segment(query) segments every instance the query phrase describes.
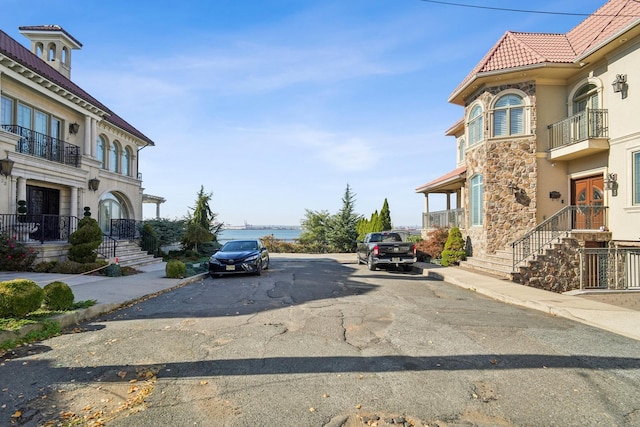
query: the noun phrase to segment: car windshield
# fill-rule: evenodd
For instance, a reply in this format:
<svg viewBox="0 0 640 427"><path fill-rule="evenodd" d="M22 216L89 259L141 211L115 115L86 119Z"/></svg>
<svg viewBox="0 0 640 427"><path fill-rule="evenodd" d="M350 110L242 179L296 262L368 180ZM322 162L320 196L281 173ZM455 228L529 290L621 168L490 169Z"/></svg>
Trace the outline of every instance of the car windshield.
<svg viewBox="0 0 640 427"><path fill-rule="evenodd" d="M221 251L228 252L245 251L256 250L258 249L258 245L256 241L235 241L231 242L228 242L222 247Z"/></svg>

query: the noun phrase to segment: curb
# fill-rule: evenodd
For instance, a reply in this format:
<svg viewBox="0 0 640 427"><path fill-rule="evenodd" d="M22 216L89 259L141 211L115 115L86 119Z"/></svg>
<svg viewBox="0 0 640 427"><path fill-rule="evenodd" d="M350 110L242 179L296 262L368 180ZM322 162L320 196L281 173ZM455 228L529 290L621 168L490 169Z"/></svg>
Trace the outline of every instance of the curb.
<svg viewBox="0 0 640 427"><path fill-rule="evenodd" d="M149 294L143 295L139 297L119 303L110 303L98 304L84 309L80 309L75 311L54 316L49 319L59 324L61 330L91 319L111 312L126 306L151 298L200 280L206 277L208 273L200 273L183 279L182 279L174 286ZM44 329L41 323L27 325L16 331L0 331L0 344L6 341L11 341L23 338L30 332L35 331L40 331Z"/></svg>

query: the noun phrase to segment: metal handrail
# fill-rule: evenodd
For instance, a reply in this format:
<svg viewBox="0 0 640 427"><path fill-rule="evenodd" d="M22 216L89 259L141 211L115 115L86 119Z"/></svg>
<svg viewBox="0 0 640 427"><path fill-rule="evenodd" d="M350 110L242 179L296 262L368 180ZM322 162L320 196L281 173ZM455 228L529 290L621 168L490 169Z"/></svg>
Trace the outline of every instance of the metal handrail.
<svg viewBox="0 0 640 427"><path fill-rule="evenodd" d="M116 257L116 250L118 243L117 239L110 237L109 235L103 234L103 240L99 247L96 250L96 252L106 258Z"/></svg>
<svg viewBox="0 0 640 427"><path fill-rule="evenodd" d="M562 236L567 237L570 231L575 230L588 230L599 229L607 226L606 220L606 216L607 207L600 205L581 205L577 206L567 206L563 208L518 239L512 243L513 256L512 263L514 273L518 266L534 254L541 254L544 248L554 241L558 240Z"/></svg>
<svg viewBox="0 0 640 427"><path fill-rule="evenodd" d="M7 131L22 136L16 145L16 152L30 155L70 166L79 167L80 147L51 136L37 132L22 126L6 124L0 126Z"/></svg>
<svg viewBox="0 0 640 427"><path fill-rule="evenodd" d="M549 149L553 149L569 145L589 139L594 138L608 138L608 110L604 109L593 109L587 108L586 110L567 118L561 121L548 126L549 132Z"/></svg>

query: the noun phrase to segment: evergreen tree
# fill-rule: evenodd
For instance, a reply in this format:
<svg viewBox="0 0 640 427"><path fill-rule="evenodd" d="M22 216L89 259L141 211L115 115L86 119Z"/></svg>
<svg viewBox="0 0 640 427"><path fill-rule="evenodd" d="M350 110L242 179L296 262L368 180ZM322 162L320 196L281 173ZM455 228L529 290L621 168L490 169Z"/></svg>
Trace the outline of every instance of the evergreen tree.
<svg viewBox="0 0 640 427"><path fill-rule="evenodd" d="M328 242L332 249L338 252L354 252L356 248L356 243L358 235L357 226L362 217L354 212L355 204L355 196L352 192L348 183L342 200L343 205L339 212L332 216L329 225L327 235Z"/></svg>
<svg viewBox="0 0 640 427"><path fill-rule="evenodd" d="M327 229L330 218L330 215L328 211L312 211L307 209L305 215L305 219L301 221L302 231L298 240L306 249L312 252L326 252L328 244L327 237Z"/></svg>
<svg viewBox="0 0 640 427"><path fill-rule="evenodd" d="M385 197L382 209L379 216L381 225L380 223L381 229L378 231L385 231L392 230L393 226L392 225L390 211L387 199Z"/></svg>
<svg viewBox="0 0 640 427"><path fill-rule="evenodd" d="M185 233L182 239L183 246L188 249L197 248L198 243L203 243L211 241L217 241L217 235L222 228L222 224L214 224L217 214L212 211L209 203L212 197L212 193L205 193L203 185L197 195L196 205L193 209L193 214L187 216Z"/></svg>

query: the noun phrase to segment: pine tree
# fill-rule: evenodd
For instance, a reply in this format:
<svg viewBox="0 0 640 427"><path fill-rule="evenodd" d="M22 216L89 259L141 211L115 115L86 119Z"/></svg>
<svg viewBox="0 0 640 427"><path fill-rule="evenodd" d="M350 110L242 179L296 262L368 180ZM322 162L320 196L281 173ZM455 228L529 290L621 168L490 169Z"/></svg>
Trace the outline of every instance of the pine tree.
<svg viewBox="0 0 640 427"><path fill-rule="evenodd" d="M385 197L382 209L379 216L380 217L381 229L378 231L385 231L392 230L393 226L392 225L390 211L387 199Z"/></svg>
<svg viewBox="0 0 640 427"><path fill-rule="evenodd" d="M356 248L356 243L358 235L357 226L362 217L354 212L355 204L355 196L352 192L348 183L342 200L343 205L340 211L330 218L327 236L328 241L332 249L338 252L354 252Z"/></svg>

